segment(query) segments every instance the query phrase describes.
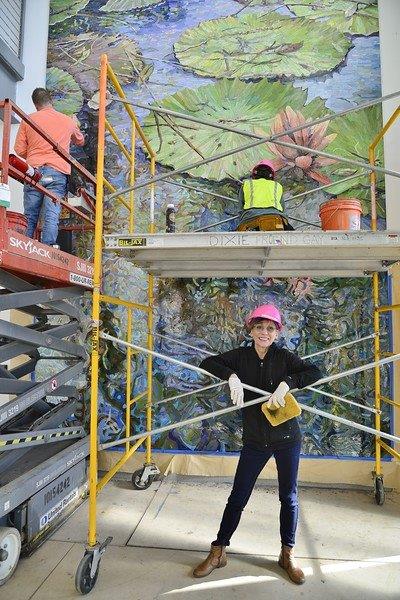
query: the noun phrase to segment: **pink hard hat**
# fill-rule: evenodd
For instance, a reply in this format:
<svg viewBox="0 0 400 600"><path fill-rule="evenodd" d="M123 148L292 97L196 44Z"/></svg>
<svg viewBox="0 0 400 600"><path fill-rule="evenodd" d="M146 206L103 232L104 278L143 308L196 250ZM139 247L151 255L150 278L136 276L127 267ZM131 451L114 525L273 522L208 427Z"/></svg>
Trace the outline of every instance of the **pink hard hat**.
<svg viewBox="0 0 400 600"><path fill-rule="evenodd" d="M278 330L282 330L282 322L281 315L278 309L274 305L270 304L266 304L258 307L253 310L245 321L247 328L253 320L257 318L261 318L266 319L273 321L276 325Z"/></svg>
<svg viewBox="0 0 400 600"><path fill-rule="evenodd" d="M262 160L253 167L252 174L253 175L255 174L258 168L258 167L263 166L268 167L272 172L274 176L275 174L275 169L274 165L272 161L267 159L263 159L265 160Z"/></svg>

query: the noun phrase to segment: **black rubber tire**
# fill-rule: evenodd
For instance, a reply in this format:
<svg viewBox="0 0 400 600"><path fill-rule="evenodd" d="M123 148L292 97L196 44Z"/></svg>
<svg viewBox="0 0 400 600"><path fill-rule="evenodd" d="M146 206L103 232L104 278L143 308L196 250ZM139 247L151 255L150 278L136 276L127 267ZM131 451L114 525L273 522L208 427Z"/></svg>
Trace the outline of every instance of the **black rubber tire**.
<svg viewBox="0 0 400 600"><path fill-rule="evenodd" d="M144 468L137 470L132 474L132 485L134 489L139 490L144 490L150 487L154 479L154 475L150 475L146 481L142 482L140 481Z"/></svg>
<svg viewBox="0 0 400 600"><path fill-rule="evenodd" d="M93 554L92 552L85 553L78 566L75 577L75 586L77 591L83 595L88 594L94 587L97 581L99 570L100 564L99 560L95 574L93 578L90 576L90 572L92 564L93 558Z"/></svg>
<svg viewBox="0 0 400 600"><path fill-rule="evenodd" d="M384 504L385 500L385 491L383 482L382 478L378 477L375 480L375 501L377 505L381 506Z"/></svg>

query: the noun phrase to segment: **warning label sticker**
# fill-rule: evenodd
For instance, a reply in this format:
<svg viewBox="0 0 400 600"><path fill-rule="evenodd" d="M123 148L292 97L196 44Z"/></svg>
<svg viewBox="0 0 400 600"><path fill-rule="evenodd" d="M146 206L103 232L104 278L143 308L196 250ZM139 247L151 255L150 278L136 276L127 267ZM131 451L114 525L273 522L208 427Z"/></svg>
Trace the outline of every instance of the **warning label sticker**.
<svg viewBox="0 0 400 600"><path fill-rule="evenodd" d="M89 277L79 274L73 273L71 272L69 278L70 282L74 283L88 287L93 287L93 279Z"/></svg>

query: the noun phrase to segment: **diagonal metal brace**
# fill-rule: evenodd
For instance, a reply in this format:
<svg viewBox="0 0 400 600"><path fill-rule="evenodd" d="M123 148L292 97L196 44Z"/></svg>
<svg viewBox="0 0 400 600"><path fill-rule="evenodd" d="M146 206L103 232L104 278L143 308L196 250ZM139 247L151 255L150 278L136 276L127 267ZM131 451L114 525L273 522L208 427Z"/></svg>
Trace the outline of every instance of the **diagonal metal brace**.
<svg viewBox="0 0 400 600"><path fill-rule="evenodd" d="M19 341L26 342L34 346L38 346L45 347L65 352L74 356L82 357L86 357L86 351L81 345L60 339L47 332L37 332L20 325L19 325L2 320L0 320L0 336Z"/></svg>
<svg viewBox="0 0 400 600"><path fill-rule="evenodd" d="M40 383L32 389L27 391L16 398L6 403L0 407L0 426L12 419L42 398L54 391L59 387L69 382L79 375L85 368L85 362L82 361L74 365L63 370L55 375Z"/></svg>

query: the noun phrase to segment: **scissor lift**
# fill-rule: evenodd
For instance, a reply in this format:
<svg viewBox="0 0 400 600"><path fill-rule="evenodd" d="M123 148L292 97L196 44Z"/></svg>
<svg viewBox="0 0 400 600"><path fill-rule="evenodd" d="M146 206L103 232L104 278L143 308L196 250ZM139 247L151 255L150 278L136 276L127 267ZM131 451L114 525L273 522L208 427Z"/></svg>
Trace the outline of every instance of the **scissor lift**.
<svg viewBox="0 0 400 600"><path fill-rule="evenodd" d="M15 309L27 316L31 324L21 325L0 318L0 393L9 397L0 407L0 586L10 578L17 565L20 553L29 554L52 532L59 526L82 500L87 487L86 458L88 454L88 438L81 422L83 407L78 379L85 375L88 365L88 356L82 337L86 316L80 305L85 293L91 294L93 265L89 262L30 238L10 228L5 207L0 206L0 312ZM0 103L4 111L3 147L1 161L1 182L8 183L8 176L23 182L23 174L8 166L10 116L13 111L30 123L30 119L11 102L6 100ZM38 360L52 360L53 364L42 382L35 381L34 374ZM72 209L77 214L85 218L86 227L91 227L92 217ZM56 149L79 170L79 165L68 154ZM60 362L60 369L54 374L54 360ZM42 349L56 351L50 355ZM88 175L84 169L80 169L82 175ZM71 342L71 336L78 338Z"/></svg>

